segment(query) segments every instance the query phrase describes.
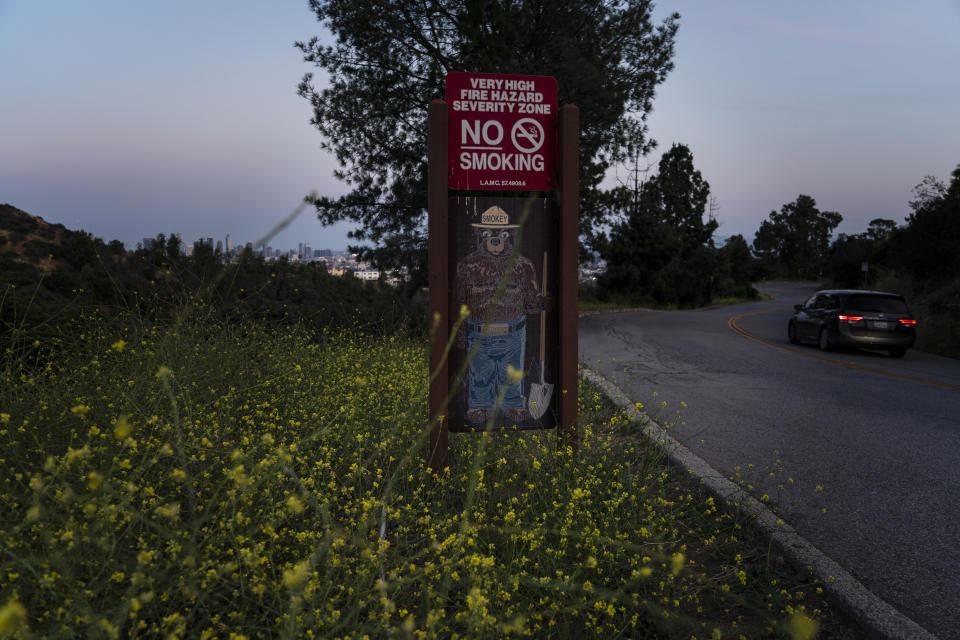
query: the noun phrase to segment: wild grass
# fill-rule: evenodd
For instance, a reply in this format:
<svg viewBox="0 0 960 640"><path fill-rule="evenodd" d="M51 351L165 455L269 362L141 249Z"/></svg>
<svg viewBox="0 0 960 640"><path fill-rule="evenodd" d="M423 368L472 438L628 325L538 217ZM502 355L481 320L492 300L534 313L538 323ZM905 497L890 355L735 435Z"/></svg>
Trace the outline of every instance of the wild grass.
<svg viewBox="0 0 960 640"><path fill-rule="evenodd" d="M583 383L579 392L581 444L578 452L558 445L555 431L453 435L449 470L436 477L427 472L427 351L422 339L203 322L164 326L111 323L92 316L77 321L78 335L24 344L11 332L0 370L0 635L26 637L320 637L498 638L503 637L706 638L813 637L823 612L816 585L773 560L736 512L717 503L668 466L664 455L594 389Z"/></svg>
<svg viewBox="0 0 960 640"><path fill-rule="evenodd" d="M581 286L578 304L580 312L605 312L638 309L650 309L677 310L681 308L674 304L667 304L659 303L651 297L639 297L608 292L602 292L595 286ZM711 307L724 306L772 299L769 295L753 290L753 296L714 296L707 306ZM686 308L703 308L701 307L681 307Z"/></svg>

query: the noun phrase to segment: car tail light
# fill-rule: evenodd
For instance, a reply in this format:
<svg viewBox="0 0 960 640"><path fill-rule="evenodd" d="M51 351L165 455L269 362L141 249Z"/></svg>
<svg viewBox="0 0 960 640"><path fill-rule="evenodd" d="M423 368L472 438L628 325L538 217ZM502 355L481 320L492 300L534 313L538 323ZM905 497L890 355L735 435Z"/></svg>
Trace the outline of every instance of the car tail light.
<svg viewBox="0 0 960 640"><path fill-rule="evenodd" d="M918 322L914 319L899 319L900 324L915 326Z"/></svg>
<svg viewBox="0 0 960 640"><path fill-rule="evenodd" d="M858 316L842 315L842 314L838 316L840 321L853 322L863 321L863 316Z"/></svg>

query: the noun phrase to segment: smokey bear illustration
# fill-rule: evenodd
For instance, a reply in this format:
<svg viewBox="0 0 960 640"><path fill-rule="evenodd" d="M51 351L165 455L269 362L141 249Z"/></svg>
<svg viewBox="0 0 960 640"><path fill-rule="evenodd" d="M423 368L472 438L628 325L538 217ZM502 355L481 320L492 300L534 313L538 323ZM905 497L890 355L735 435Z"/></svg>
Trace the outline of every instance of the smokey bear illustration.
<svg viewBox="0 0 960 640"><path fill-rule="evenodd" d="M457 346L464 349L469 359L466 395L466 419L471 427L482 427L495 409L498 396L504 391L500 408L508 423L519 424L531 419L522 379L510 378L508 368L521 372L525 367L527 314L546 310L548 297L538 286L536 269L529 258L514 253L518 224L511 224L509 214L497 205L483 211L479 223L472 223L475 243L474 249L457 263L455 287L457 302L468 307L469 313L457 335Z"/></svg>

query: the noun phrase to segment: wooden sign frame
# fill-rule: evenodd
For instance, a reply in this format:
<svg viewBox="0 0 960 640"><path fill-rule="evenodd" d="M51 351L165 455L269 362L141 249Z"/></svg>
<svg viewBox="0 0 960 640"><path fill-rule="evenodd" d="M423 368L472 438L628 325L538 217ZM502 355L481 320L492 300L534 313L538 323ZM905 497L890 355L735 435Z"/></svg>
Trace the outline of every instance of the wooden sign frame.
<svg viewBox="0 0 960 640"><path fill-rule="evenodd" d="M429 107L428 156L429 270L431 334L429 410L430 414L430 471L437 475L448 466L451 396L450 373L450 354L455 337L452 333L453 323L459 319L459 306L453 289L455 285L456 247L449 241L451 229L448 182L448 131L449 113L446 101L434 100ZM579 109L574 105L564 105L559 109L557 198L560 210L558 249L556 323L559 342L555 386L558 418L556 424L562 444L576 449L578 445L577 411L578 367L578 197Z"/></svg>

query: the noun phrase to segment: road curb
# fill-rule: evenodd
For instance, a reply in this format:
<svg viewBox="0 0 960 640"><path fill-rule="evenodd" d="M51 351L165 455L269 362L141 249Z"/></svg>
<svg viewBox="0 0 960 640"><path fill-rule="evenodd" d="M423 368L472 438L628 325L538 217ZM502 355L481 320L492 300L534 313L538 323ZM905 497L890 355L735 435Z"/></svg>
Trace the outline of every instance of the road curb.
<svg viewBox="0 0 960 640"><path fill-rule="evenodd" d="M581 363L580 375L601 388L610 400L631 418L645 423L644 435L663 446L671 462L699 479L710 493L749 514L762 532L768 536L789 561L800 567L808 567L814 577L818 579L830 601L872 637L888 640L938 640L935 636L897 610L868 589L837 563L820 551L761 503L714 469L705 461L669 435L646 415L613 383Z"/></svg>

